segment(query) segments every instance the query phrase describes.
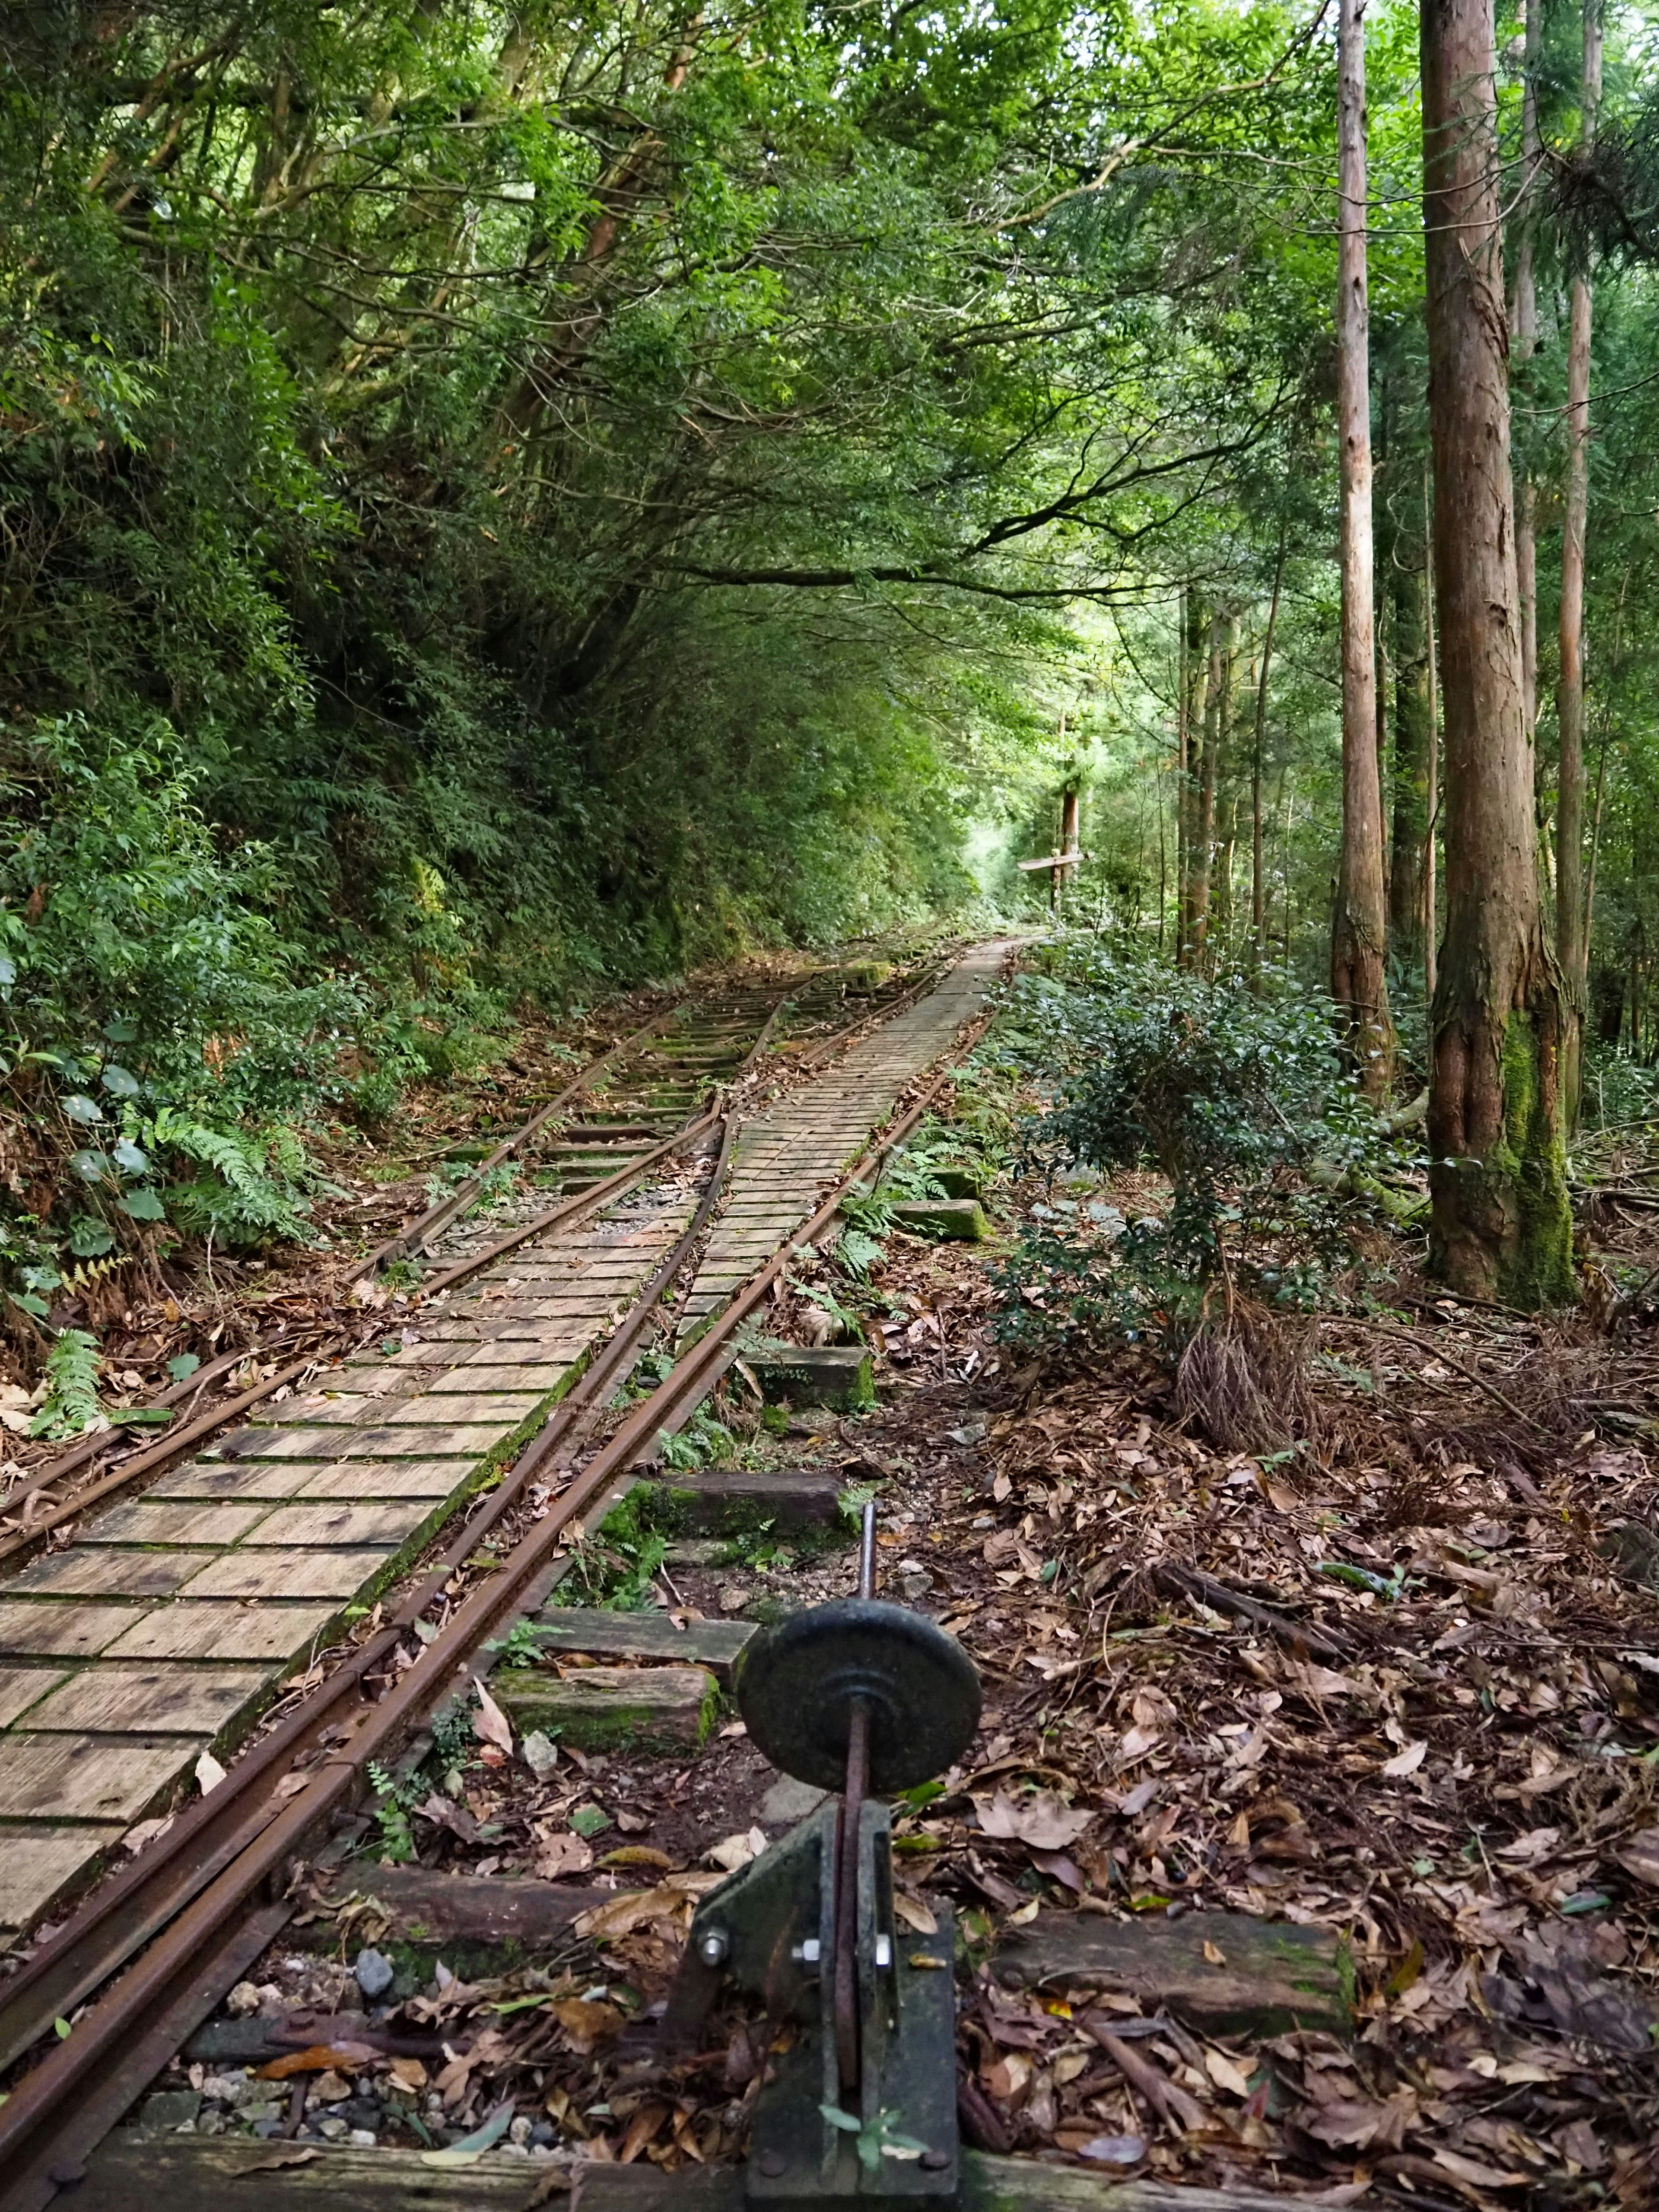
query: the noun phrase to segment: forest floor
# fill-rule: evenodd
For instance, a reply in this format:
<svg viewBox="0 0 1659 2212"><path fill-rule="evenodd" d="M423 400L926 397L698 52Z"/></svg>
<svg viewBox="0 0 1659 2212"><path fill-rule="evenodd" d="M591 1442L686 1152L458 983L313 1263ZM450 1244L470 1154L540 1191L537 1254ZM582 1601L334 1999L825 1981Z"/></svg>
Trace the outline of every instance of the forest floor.
<svg viewBox="0 0 1659 2212"><path fill-rule="evenodd" d="M1172 1376L1149 1349L1029 1359L999 1342L990 1263L1049 1192L1037 1180L996 1192L992 1245L893 1239L876 1279L890 1316L876 1335L880 1402L863 1417L805 1414L744 1448L878 1485L882 1588L942 1620L974 1655L986 1689L981 1733L969 1759L898 1820L902 1917L921 1941L947 1899L964 1941L963 2120L981 2147L1170 2182L1438 2207L1562 2208L1659 2201L1659 1551L1647 1441L1653 1374L1641 1301L1559 1324L1458 1304L1405 1272L1373 1318L1310 1317L1292 1346L1310 1437L1292 1455L1226 1449L1176 1413ZM386 2018L445 2036L447 2063L394 2058L321 2085L362 2140L453 2142L516 2098L511 2140L544 2160L708 2160L738 2152L765 2056L755 2024L732 2016L692 2065L664 2068L644 2018L666 1991L694 1897L789 1827L802 1808L730 1720L699 1757L566 1753L539 1773L488 1743L411 1820L423 1866L617 1889L560 1957L483 1980L447 1973ZM1328 1937L1352 2012L1349 2029L1218 2033L1151 1991L1104 1993L1085 1977L1012 1989L994 1960L1049 1912L1078 1929L1207 1916L1204 1957L1222 1966L1249 1924L1287 1922ZM682 1618L773 1614L852 1588L849 1553L803 1557L758 1542L740 1555L674 1563L656 1598ZM267 1960L240 2003L362 2008L349 1961L377 1933L372 1850L319 1914L303 1948ZM208 2128L247 2123L249 2087L196 2068ZM1626 1274L1642 1256L1642 1212L1597 1229Z"/></svg>

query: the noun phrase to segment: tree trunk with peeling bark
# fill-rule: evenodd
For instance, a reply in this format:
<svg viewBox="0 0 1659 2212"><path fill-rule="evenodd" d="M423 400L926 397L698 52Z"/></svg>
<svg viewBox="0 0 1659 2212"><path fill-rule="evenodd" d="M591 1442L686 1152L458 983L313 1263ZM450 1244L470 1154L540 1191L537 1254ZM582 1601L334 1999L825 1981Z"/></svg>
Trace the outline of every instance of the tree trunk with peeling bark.
<svg viewBox="0 0 1659 2212"><path fill-rule="evenodd" d="M1589 271L1582 266L1574 271L1571 289L1566 423L1568 457L1563 525L1558 716L1559 738L1557 821L1557 952L1566 988L1569 1026L1565 1055L1566 1109L1570 1128L1577 1119L1588 957L1583 859L1584 798L1584 723L1583 614L1589 482L1589 389L1592 293ZM1580 147L1587 154L1594 149L1601 78L1601 27L1599 0L1583 0Z"/></svg>
<svg viewBox="0 0 1659 2212"><path fill-rule="evenodd" d="M1424 956L1425 922L1424 858L1429 828L1431 758L1434 739L1430 690L1427 627L1425 619L1425 574L1414 559L1395 561L1390 573L1395 645L1392 854L1389 884L1391 940L1403 961L1413 963Z"/></svg>
<svg viewBox="0 0 1659 2212"><path fill-rule="evenodd" d="M1430 412L1435 478L1434 566L1445 750L1446 935L1432 1012L1430 1136L1433 1262L1455 1291L1530 1308L1572 1298L1571 1222L1565 1187L1561 1055L1566 1015L1559 975L1546 940L1535 858L1532 750L1524 719L1515 550L1496 112L1496 58L1492 0L1423 0L1421 27Z"/></svg>
<svg viewBox="0 0 1659 2212"><path fill-rule="evenodd" d="M1541 145L1538 119L1537 75L1541 50L1541 0L1526 0L1522 100L1522 179L1516 213L1519 222L1510 317L1514 364L1522 368L1536 350L1538 331L1533 217L1530 210ZM1535 744L1536 703L1536 491L1528 470L1524 465L1516 471L1516 550L1520 623L1524 722L1528 744Z"/></svg>
<svg viewBox="0 0 1659 2212"><path fill-rule="evenodd" d="M1366 245L1367 198L1363 0L1340 0L1339 253L1337 400L1341 469L1340 548L1343 724L1343 814L1341 854L1332 934L1332 994L1346 1019L1348 1045L1364 1092L1376 1103L1387 1098L1393 1076L1394 1038L1387 998L1382 816L1377 760Z"/></svg>
<svg viewBox="0 0 1659 2212"><path fill-rule="evenodd" d="M1212 609L1208 620L1208 644L1202 717L1202 760L1199 771L1193 834L1193 875L1191 962L1200 972L1206 969L1209 955L1212 866L1221 712L1223 617Z"/></svg>

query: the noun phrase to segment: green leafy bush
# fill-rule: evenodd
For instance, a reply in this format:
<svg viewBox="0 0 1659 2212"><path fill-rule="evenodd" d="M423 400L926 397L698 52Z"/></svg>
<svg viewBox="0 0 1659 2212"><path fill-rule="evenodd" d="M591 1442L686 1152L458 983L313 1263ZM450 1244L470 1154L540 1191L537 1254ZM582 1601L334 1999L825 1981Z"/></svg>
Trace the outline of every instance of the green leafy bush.
<svg viewBox="0 0 1659 2212"><path fill-rule="evenodd" d="M354 991L332 976L307 982L267 910L276 892L271 858L255 846L222 855L192 798L193 782L167 726L155 718L137 736L116 738L70 716L9 739L0 751L0 794L13 834L0 858L0 986L5 1006L0 1064L18 1150L32 1159L55 1201L44 1214L15 1208L7 1240L15 1288L36 1299L70 1274L69 1262L133 1247L146 1231L210 1233L222 1242L303 1237L312 1171L297 1131L326 1097L360 1006Z"/></svg>
<svg viewBox="0 0 1659 2212"><path fill-rule="evenodd" d="M1100 1200L1061 1196L1032 1209L1037 1224L995 1273L1005 1295L1002 1334L1025 1340L1105 1331L1131 1338L1189 1329L1217 1291L1242 1288L1271 1304L1297 1306L1314 1294L1326 1268L1347 1255L1341 1231L1352 1209L1328 1191L1309 1188L1303 1173L1315 1158L1346 1165L1365 1157L1376 1140L1334 1048L1328 1009L1297 988L1251 989L1238 977L1212 981L1134 956L1073 945L1059 974L1027 979L1016 1006L1031 1054L1060 1072L1059 1104L1025 1130L1027 1168L1158 1169L1169 1184L1167 1203L1130 1221Z"/></svg>

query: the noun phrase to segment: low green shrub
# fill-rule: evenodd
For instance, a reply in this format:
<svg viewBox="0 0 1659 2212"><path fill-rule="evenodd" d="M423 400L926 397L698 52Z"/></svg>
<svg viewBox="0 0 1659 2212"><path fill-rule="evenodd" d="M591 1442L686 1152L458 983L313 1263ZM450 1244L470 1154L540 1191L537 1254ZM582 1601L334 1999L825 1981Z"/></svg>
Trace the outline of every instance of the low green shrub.
<svg viewBox="0 0 1659 2212"><path fill-rule="evenodd" d="M1316 1297L1332 1268L1348 1261L1352 1201L1305 1181L1310 1163L1323 1162L1327 1183L1376 1152L1376 1128L1336 1053L1329 1010L1300 987L1204 977L1089 944L1067 947L1048 973L1021 980L1013 1006L1023 1056L1059 1077L1055 1109L1026 1124L1024 1164L1027 1170L1157 1169L1168 1183L1167 1202L1130 1220L1098 1199L1061 1195L1033 1207L1034 1225L994 1274L1004 1296L1000 1333L1025 1343L1104 1332L1127 1339L1185 1334L1215 1303L1241 1291L1270 1306L1300 1307Z"/></svg>

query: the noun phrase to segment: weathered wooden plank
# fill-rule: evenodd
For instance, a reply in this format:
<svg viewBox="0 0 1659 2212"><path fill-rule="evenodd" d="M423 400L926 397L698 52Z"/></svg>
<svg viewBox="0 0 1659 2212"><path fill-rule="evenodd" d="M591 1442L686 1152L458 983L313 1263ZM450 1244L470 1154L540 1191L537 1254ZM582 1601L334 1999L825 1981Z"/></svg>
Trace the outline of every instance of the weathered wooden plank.
<svg viewBox="0 0 1659 2212"><path fill-rule="evenodd" d="M476 1372L504 1363L511 1371L514 1363L532 1364L538 1361L558 1363L578 1354L586 1341L580 1333L562 1328L512 1328L477 1346L457 1368L456 1372Z"/></svg>
<svg viewBox="0 0 1659 2212"><path fill-rule="evenodd" d="M363 1549L331 1551L293 1548L283 1550L246 1550L223 1554L193 1576L187 1587L192 1598L224 1597L291 1599L350 1597L368 1584L391 1554L390 1551Z"/></svg>
<svg viewBox="0 0 1659 2212"><path fill-rule="evenodd" d="M250 1532L247 1541L250 1547L373 1546L396 1548L431 1517L434 1509L426 1499L418 1498L368 1504L342 1502L295 1503L277 1508Z"/></svg>
<svg viewBox="0 0 1659 2212"><path fill-rule="evenodd" d="M354 1892L373 1897L391 1915L390 1939L422 1944L463 1942L493 1946L534 1946L550 1944L563 1936L580 1913L614 1898L615 1891L562 1886L538 1880L506 1878L494 1879L441 1873L415 1865L356 1865L332 1876L332 1891L343 1897ZM328 1923L319 1922L316 1928L330 1943L334 1940Z"/></svg>
<svg viewBox="0 0 1659 2212"><path fill-rule="evenodd" d="M338 1396L325 1405L307 1407L303 1419L309 1424L338 1427L360 1426L373 1423L385 1425L441 1427L452 1425L490 1425L497 1431L509 1431L537 1409L547 1394L528 1390L517 1393L410 1394L398 1398L384 1393L371 1396Z"/></svg>
<svg viewBox="0 0 1659 2212"><path fill-rule="evenodd" d="M1242 2190L1216 2191L1164 2184L1150 2179L1109 2180L1085 2168L1024 2159L999 2158L967 2151L961 2159L961 2212L1285 2212L1289 2193ZM599 2199L584 2200L597 2208Z"/></svg>
<svg viewBox="0 0 1659 2212"><path fill-rule="evenodd" d="M518 1424L446 1427L411 1425L400 1428L380 1426L359 1431L337 1430L332 1432L334 1440L327 1457L411 1457L450 1456L475 1462L501 1449Z"/></svg>
<svg viewBox="0 0 1659 2212"><path fill-rule="evenodd" d="M105 1650L128 1630L146 1618L145 1609L131 1605L101 1604L82 1605L40 1601L0 1602L0 1654L50 1657L91 1657Z"/></svg>
<svg viewBox="0 0 1659 2212"><path fill-rule="evenodd" d="M548 1668L499 1668L491 1677L491 1693L520 1734L541 1730L585 1750L626 1743L644 1749L697 1747L705 1740L719 1707L719 1690L712 1673L698 1666L668 1665L638 1668L598 1668L574 1669L562 1677Z"/></svg>
<svg viewBox="0 0 1659 2212"><path fill-rule="evenodd" d="M259 1461L224 1462L198 1460L162 1474L148 1494L150 1498L176 1500L206 1499L278 1500L293 1495L312 1479L315 1470L304 1462Z"/></svg>
<svg viewBox="0 0 1659 2212"><path fill-rule="evenodd" d="M477 1390L491 1393L529 1392L537 1404L557 1388L569 1370L568 1362L500 1364L466 1364L434 1376L427 1386L434 1396L446 1397L465 1391Z"/></svg>
<svg viewBox="0 0 1659 2212"><path fill-rule="evenodd" d="M528 2212L532 2204L570 2202L544 2161L488 2152L468 2167L444 2171L426 2166L416 2150L268 2143L249 2139L172 2134L151 2136L131 2127L116 2131L94 2153L73 2196L76 2212L132 2212L133 2206L155 2203L172 2212L218 2212L246 2197L305 2212ZM962 2158L961 2212L1285 2212L1284 2193L1188 2188L1146 2180L1110 2180L1080 2167L967 2153ZM580 2167L580 2212L745 2212L744 2171L740 2166L691 2166L667 2174L642 2160L629 2165L590 2162Z"/></svg>
<svg viewBox="0 0 1659 2212"><path fill-rule="evenodd" d="M60 1826L42 1822L0 1826L0 1928L18 1929L30 1925L106 1850L117 1843L126 1825L123 1822Z"/></svg>
<svg viewBox="0 0 1659 2212"><path fill-rule="evenodd" d="M428 1461L349 1460L309 1473L298 1495L301 1503L318 1498L442 1500L462 1487L472 1472L470 1462L459 1460Z"/></svg>
<svg viewBox="0 0 1659 2212"><path fill-rule="evenodd" d="M137 1617L129 1613L130 1626L106 1646L105 1656L109 1658L268 1661L284 1662L304 1652L330 1626L338 1613L337 1604L270 1603L259 1605L182 1599Z"/></svg>
<svg viewBox="0 0 1659 2212"><path fill-rule="evenodd" d="M8 1727L67 1677L62 1667L41 1667L0 1669L0 1727Z"/></svg>
<svg viewBox="0 0 1659 2212"><path fill-rule="evenodd" d="M723 1685L729 1681L732 1662L756 1630L756 1623L740 1620L708 1620L688 1621L682 1629L665 1612L619 1613L598 1608L545 1607L533 1617L549 1653L568 1652L684 1662L708 1668Z"/></svg>
<svg viewBox="0 0 1659 2212"><path fill-rule="evenodd" d="M216 1735L269 1680L266 1669L234 1666L217 1668L158 1663L147 1666L98 1666L81 1670L29 1713L28 1726L31 1731L136 1732L149 1735Z"/></svg>
<svg viewBox="0 0 1659 2212"><path fill-rule="evenodd" d="M204 1555L198 1551L170 1553L108 1549L76 1545L62 1552L38 1558L5 1585L5 1594L48 1594L65 1597L166 1596L202 1566Z"/></svg>
<svg viewBox="0 0 1659 2212"><path fill-rule="evenodd" d="M797 1346L749 1355L746 1361L767 1398L775 1402L785 1399L796 1405L815 1405L849 1410L860 1409L875 1402L872 1357L866 1346Z"/></svg>
<svg viewBox="0 0 1659 2212"><path fill-rule="evenodd" d="M131 1822L137 1818L162 1789L190 1767L206 1738L190 1742L176 1738L155 1741L100 1741L86 1737L22 1733L0 1736L0 1804L9 1816L21 1819L34 1814L67 1819Z"/></svg>
<svg viewBox="0 0 1659 2212"><path fill-rule="evenodd" d="M270 1459L327 1461L339 1456L343 1446L336 1432L325 1428L275 1428L246 1427L222 1437L204 1456L226 1459Z"/></svg>
<svg viewBox="0 0 1659 2212"><path fill-rule="evenodd" d="M683 1505L684 1528L694 1534L735 1535L767 1527L777 1534L814 1534L844 1524L850 1541L852 1528L840 1510L840 1484L833 1475L802 1471L776 1473L717 1468L673 1477L675 1498Z"/></svg>
<svg viewBox="0 0 1659 2212"><path fill-rule="evenodd" d="M270 1509L270 1501L198 1503L143 1499L115 1505L82 1531L77 1540L88 1544L167 1544L222 1548L239 1541Z"/></svg>
<svg viewBox="0 0 1659 2212"><path fill-rule="evenodd" d="M1189 1913L1176 1919L1111 1920L1092 1914L1045 1911L1004 1940L993 1967L998 1979L1011 1989L1049 1986L1111 1988L1162 2002L1179 2016L1214 2033L1272 2036L1300 2027L1346 2033L1352 2023L1342 1986L1340 1941L1333 1931L1223 1912ZM1206 1956L1206 1945L1221 1954L1218 1961Z"/></svg>

